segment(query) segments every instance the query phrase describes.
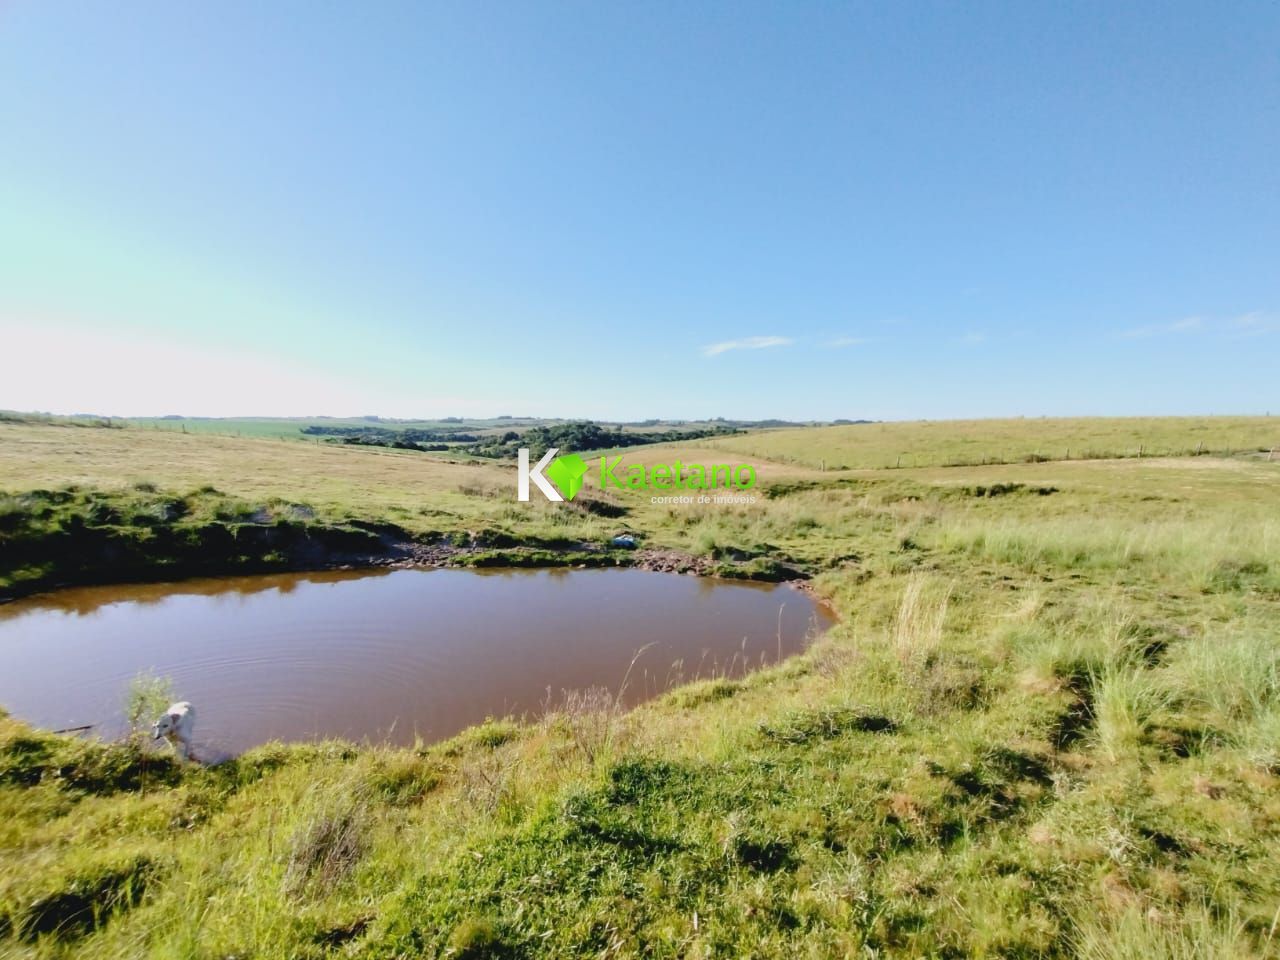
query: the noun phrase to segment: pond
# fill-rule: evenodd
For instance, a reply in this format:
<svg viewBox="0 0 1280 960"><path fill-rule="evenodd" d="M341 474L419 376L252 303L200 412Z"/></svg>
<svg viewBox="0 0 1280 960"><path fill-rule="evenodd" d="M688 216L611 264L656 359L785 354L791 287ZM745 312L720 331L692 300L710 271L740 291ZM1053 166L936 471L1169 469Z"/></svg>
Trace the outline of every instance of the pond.
<svg viewBox="0 0 1280 960"><path fill-rule="evenodd" d="M629 569L488 570L404 569L274 575L68 589L0 607L0 705L16 716L50 730L92 725L97 736L114 737L124 732L124 700L131 680L144 670L171 679L178 698L194 703L197 755L228 755L269 740L299 741L330 737L403 744L444 739L488 717L535 716L570 691L604 686L630 705L691 679L737 675L797 652L831 624L830 614L805 593L787 585L766 585Z"/></svg>

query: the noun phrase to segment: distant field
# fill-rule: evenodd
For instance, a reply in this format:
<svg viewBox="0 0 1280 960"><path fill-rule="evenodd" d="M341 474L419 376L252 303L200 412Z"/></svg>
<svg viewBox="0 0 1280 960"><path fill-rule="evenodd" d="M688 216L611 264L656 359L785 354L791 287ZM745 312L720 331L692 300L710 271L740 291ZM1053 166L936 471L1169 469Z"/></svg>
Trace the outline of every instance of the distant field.
<svg viewBox="0 0 1280 960"><path fill-rule="evenodd" d="M389 429L438 430L453 429L476 433L492 433L527 427L548 421L526 418L497 419L415 420L399 420L360 417L342 418L181 418L154 417L150 418L128 418L119 422L141 429L234 436L303 439L316 439L301 432L309 426L340 427L383 427Z"/></svg>
<svg viewBox="0 0 1280 960"><path fill-rule="evenodd" d="M0 494L71 485L108 491L128 490L140 484L181 493L212 484L219 492L256 505L282 500L307 503L325 518L387 519L413 532L485 529L538 536L601 537L619 526L618 521L560 509L536 496L526 504L514 500L515 464L344 444L283 442L282 438L0 423ZM1122 465L1099 460L973 465L958 470L944 451L958 442L942 428L959 426L977 435L981 424L903 423L764 432L618 450L626 464L752 462L759 480L756 493L763 495L773 483L827 486L840 481L830 473L836 462L833 450L848 449L849 438L881 438L881 449L894 449L903 437L921 439L919 461L940 465L913 467L904 457L903 470L875 471L886 482L912 492L917 482L935 489L1016 481L1027 485L1070 488L1092 497L1112 495L1117 487L1136 492L1147 486L1195 497L1275 498L1279 464L1225 461L1219 457L1130 459ZM598 452L580 451L590 463L588 494L626 504L630 515L624 526L644 529L652 542L695 550L732 539L721 530L725 509L673 508L650 504L648 495L594 491ZM843 534L806 521L794 531L786 519L752 535L760 541L786 546L798 558L839 552ZM1027 432L1042 424L1073 425L1073 437L1114 435L1112 420L1046 421L989 421L993 436ZM1217 422L1191 420L1180 435L1164 420L1131 421L1131 430L1148 435L1195 437L1192 425ZM769 507L731 510L738 522L783 515L780 502ZM878 454L868 445L864 465L875 466ZM1262 426L1278 421L1241 418L1240 422ZM800 455L790 456L777 450L800 449ZM813 452L804 454L805 440L813 442ZM828 473L817 470L825 456ZM765 449L767 455L738 448Z"/></svg>
<svg viewBox="0 0 1280 960"><path fill-rule="evenodd" d="M508 431L572 422L562 418L516 417L488 418L402 419L374 417L305 417L289 418L267 417L217 418L173 416L147 417L114 417L94 415L61 416L14 411L0 410L0 423L22 423L90 427L104 427L243 437L259 437L315 440L316 436L303 433L309 427L358 430L378 427L390 431L458 431L485 436L500 435ZM672 421L651 420L639 422L595 421L601 425L635 434L658 433L676 429L696 430L715 426L754 427L754 423L711 421ZM767 421L767 425L777 425L777 421Z"/></svg>
<svg viewBox="0 0 1280 960"><path fill-rule="evenodd" d="M375 417L300 417L296 418L262 417L218 418L171 416L149 417L114 417L94 415L61 416L0 410L0 422L90 427L110 426L114 428L245 437L315 439L302 432L309 427L352 428L380 427L391 430L459 430L471 433L491 434L562 421L527 417L471 419L466 418L406 420Z"/></svg>
<svg viewBox="0 0 1280 960"><path fill-rule="evenodd" d="M327 518L389 519L414 532L481 528L522 530L543 535L598 536L613 526L594 516L559 511L538 497L525 504L515 501L515 463L448 459L443 455L329 443L295 443L271 436L242 437L143 429L96 429L43 425L0 423L0 493L77 486L116 492L142 484L182 493L212 484L219 492L259 505L275 499L304 502ZM627 462L647 462L683 456L688 463L721 455L698 443L684 446L638 447L627 451ZM808 476L812 471L789 465L761 464L758 470L761 480Z"/></svg>
<svg viewBox="0 0 1280 960"><path fill-rule="evenodd" d="M457 488L500 483L504 470L496 465L463 466L413 452L322 443L290 443L268 436L245 437L137 429L90 429L0 424L0 490L13 491L36 488L55 488L72 484L109 491L144 483L184 492L208 484L225 493L254 502L280 497L302 502L339 515L355 510L362 516L398 516L428 502L439 511L464 500Z"/></svg>
<svg viewBox="0 0 1280 960"><path fill-rule="evenodd" d="M407 430L458 431L485 436L499 435L513 430L522 431L530 427L572 422L562 418L543 418L521 417L476 419L470 418L426 420L403 420L368 417L334 418L219 418L151 417L118 419L114 422L141 429L236 436L305 439L316 439L302 431L309 427L346 428L356 429L374 427L395 431ZM635 434L659 433L675 429L695 430L715 426L714 421L648 421L633 423L597 421L600 425Z"/></svg>
<svg viewBox="0 0 1280 960"><path fill-rule="evenodd" d="M1280 448L1280 417L1220 417L1022 419L889 422L801 429L782 429L704 441L704 446L814 468L838 469L901 468L1029 462L1070 459L1107 459L1142 456L1229 455Z"/></svg>

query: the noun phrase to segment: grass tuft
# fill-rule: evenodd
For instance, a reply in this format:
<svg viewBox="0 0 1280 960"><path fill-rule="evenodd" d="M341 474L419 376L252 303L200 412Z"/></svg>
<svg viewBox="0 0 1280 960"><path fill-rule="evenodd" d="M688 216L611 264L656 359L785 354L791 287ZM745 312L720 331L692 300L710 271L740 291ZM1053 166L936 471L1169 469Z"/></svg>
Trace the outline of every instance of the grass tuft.
<svg viewBox="0 0 1280 960"><path fill-rule="evenodd" d="M323 896L331 892L336 885L352 874L368 847L367 837L370 829L371 812L369 806L360 796L359 791L341 793L314 811L298 827L289 842L289 851L284 878L285 891L292 895L299 895L309 890Z"/></svg>

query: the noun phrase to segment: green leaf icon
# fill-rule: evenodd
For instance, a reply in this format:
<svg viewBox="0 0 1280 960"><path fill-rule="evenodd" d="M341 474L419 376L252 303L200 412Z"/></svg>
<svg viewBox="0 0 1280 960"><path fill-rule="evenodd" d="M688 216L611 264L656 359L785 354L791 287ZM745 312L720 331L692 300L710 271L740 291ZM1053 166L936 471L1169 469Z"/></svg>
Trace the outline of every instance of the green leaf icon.
<svg viewBox="0 0 1280 960"><path fill-rule="evenodd" d="M584 476L588 469L588 465L576 454L566 454L555 459L544 469L544 473L555 485L566 499L571 501L582 486Z"/></svg>

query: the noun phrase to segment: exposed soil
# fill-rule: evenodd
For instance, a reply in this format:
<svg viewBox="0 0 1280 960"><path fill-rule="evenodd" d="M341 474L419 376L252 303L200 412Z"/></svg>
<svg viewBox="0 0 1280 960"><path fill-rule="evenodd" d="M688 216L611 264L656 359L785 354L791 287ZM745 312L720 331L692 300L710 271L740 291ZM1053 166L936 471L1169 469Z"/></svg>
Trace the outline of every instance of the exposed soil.
<svg viewBox="0 0 1280 960"><path fill-rule="evenodd" d="M391 544L389 554L338 562L336 566L447 567L492 566L607 566L628 567L651 571L777 582L808 579L809 573L798 568L780 565L765 572L741 562L692 555L668 548L617 549L586 542L548 544L534 543L494 548L480 541L461 544L443 538L424 542L409 540Z"/></svg>

